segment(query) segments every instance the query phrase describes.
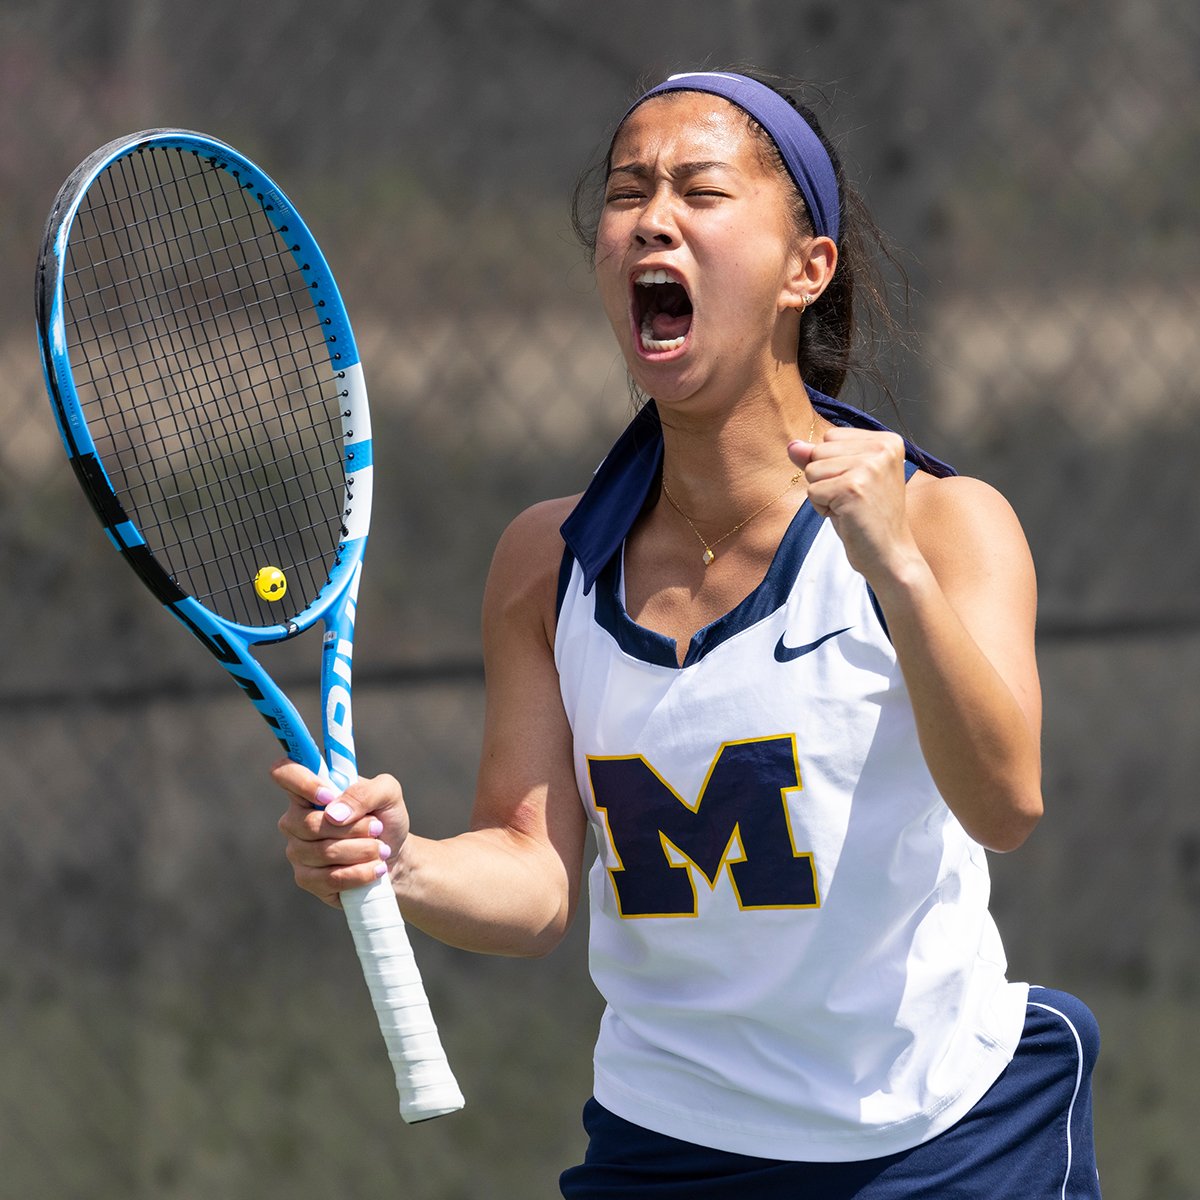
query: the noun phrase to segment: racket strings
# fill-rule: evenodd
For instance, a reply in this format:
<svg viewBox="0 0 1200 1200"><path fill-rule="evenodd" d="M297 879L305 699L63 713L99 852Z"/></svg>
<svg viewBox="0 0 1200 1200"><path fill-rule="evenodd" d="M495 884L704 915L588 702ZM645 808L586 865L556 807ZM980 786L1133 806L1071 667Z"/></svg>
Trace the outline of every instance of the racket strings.
<svg viewBox="0 0 1200 1200"><path fill-rule="evenodd" d="M283 363L264 363L259 378L263 384L271 385L277 398L286 401L305 396L307 386L306 371L298 368L286 370ZM110 395L112 400L128 407L135 417L141 418L145 412L153 412L152 402L145 400L147 381L136 364L127 373L125 386L113 386ZM156 440L166 445L179 433L179 423L169 411L161 426L143 421L138 427L147 435L147 445ZM330 428L313 425L314 436L324 437L330 451L340 447L341 436ZM278 453L286 453L286 439L291 434L284 432L273 434L268 432L269 427L264 425L265 440ZM205 364L202 359L194 363L175 367L177 375L193 366L198 371L203 371ZM200 466L212 464L215 460L198 457L193 461ZM194 377L189 381L192 386L213 381ZM84 403L85 411L101 403L93 399ZM211 424L213 418L206 418L198 424ZM291 479L298 480L299 476L293 475Z"/></svg>
<svg viewBox="0 0 1200 1200"><path fill-rule="evenodd" d="M120 328L126 346L132 350L155 343L160 331L157 318L142 316L142 299L136 299L128 302L119 301L105 306L102 311L110 321L112 328ZM212 316L210 300L197 300L194 304L178 306L174 311L176 318L195 319ZM86 304L95 299L102 303L104 295L115 290L111 284L92 293L82 295L78 298ZM113 335L110 330L91 339L81 337L80 348L86 350L93 344L99 344ZM278 275L264 277L262 282L268 285L287 283L288 275L285 265ZM227 298L236 299L243 294L254 294L250 287L233 287L224 292ZM243 327L249 329L270 327L271 322L265 318L256 325L248 321ZM132 335L139 332L146 332L146 338L140 342ZM128 310L136 314L133 320L127 319L124 315ZM236 273L231 269L228 273L231 277Z"/></svg>
<svg viewBox="0 0 1200 1200"><path fill-rule="evenodd" d="M321 423L301 421L301 416L312 418L313 410L310 405L280 403L275 410L286 426L291 420L291 435L271 444L277 452L270 460L280 476L268 489L268 497L276 502L262 514L271 519L286 511L296 534L310 534L321 528L328 530L331 510L340 513L344 479L341 463L340 437L321 442L320 427L340 432L340 404L330 414L327 390L319 387L329 376L329 360L322 326L294 259L290 276L296 287L275 287L270 271L271 260L281 261L284 245L277 233L271 241L264 235L233 241L245 268L262 265L263 273L255 273L255 303L273 303L280 318L290 320L289 329L302 329L304 336L293 339L291 362L311 373L318 386ZM329 473L330 457L320 456L325 469L320 492L306 485L314 480L307 456L297 452L301 444L315 450L332 443L339 448L331 460L336 469ZM225 178L214 171L205 176L213 203L224 202L228 219L221 226L231 225L235 219L232 200L236 195L244 213L245 192L215 187L216 180ZM254 331L254 344L266 352L252 364L274 362L274 338L261 337ZM285 461L292 471L288 478L296 484L279 492ZM312 566L313 557L297 560L293 554L293 566ZM340 514L336 521L335 541L342 528ZM311 544L310 538L301 538L302 546ZM321 375L315 374L319 362L323 368ZM264 253L263 246L269 242L271 251ZM259 251L252 261L251 250Z"/></svg>
<svg viewBox="0 0 1200 1200"><path fill-rule="evenodd" d="M142 360L125 348L123 359L135 385L144 386L154 379L178 386L164 389L169 399L196 394L200 385L208 386L211 400L222 393L228 370L212 353L212 344L202 320L189 322L176 299L174 310L164 305L165 296L148 289L147 282L161 277L176 288L181 282L179 267L171 260L197 256L178 253L182 243L172 214L172 236L161 233L148 221L142 207L153 192L130 184L134 164L129 159L119 160L120 178L131 208L139 217L113 229L117 258L102 254L104 261L130 262L109 286L113 290L125 279L132 284L133 301L150 317L157 351L169 370L144 373ZM235 555L237 545L228 521L228 510L236 495L228 486L228 469L212 475L192 457L183 476L203 504L185 504L175 527L165 526L158 513L172 514L157 472L147 473L143 466L157 462L148 449L154 438L144 438L141 450L132 461L132 472L156 503L137 506L136 513L147 540L158 543L159 554L172 566L187 562L189 589L211 604L218 595L226 601L229 590L216 566ZM212 446L222 445L210 420L180 422L178 404L168 404L162 421L177 435L195 431L214 438ZM180 333L199 331L198 364L190 356L181 364L179 354L188 344ZM112 175L101 184L100 194L105 197L104 215L111 215L117 190ZM220 525L196 519L206 512L225 510L226 518ZM100 305L106 325L122 327L112 314L118 305ZM140 435L156 426L143 415L136 429ZM196 549L209 540L215 551L206 553ZM190 250L193 240L185 220L183 230ZM100 394L107 403L119 387ZM236 439L235 450L245 451L245 439ZM229 438L225 438L225 456L229 455ZM203 317L212 317L211 304ZM194 222L202 230L205 221ZM85 301L88 313L94 309Z"/></svg>
<svg viewBox="0 0 1200 1200"><path fill-rule="evenodd" d="M224 376L220 371L214 375L205 371L205 378L198 378L196 372L204 368L206 358L211 357L206 354L199 362L195 361L194 348L184 344L173 338L172 343L168 348L168 358L176 374L184 373L188 385L194 387L199 384L210 384L214 382L214 377L218 381ZM145 194L145 189L131 187L130 191L135 197ZM135 372L134 384L144 385L146 379L137 377L141 372ZM198 255L183 255L182 259L198 259ZM201 229L212 226L200 225ZM226 295L230 291L226 287ZM272 294L278 295L277 291Z"/></svg>
<svg viewBox="0 0 1200 1200"><path fill-rule="evenodd" d="M249 251L258 250L257 263L265 263L270 257L279 260L278 241L272 226L269 239L260 232L225 243L225 233L236 228L236 217L230 208L231 192L214 188L215 171L200 175L206 186L205 198L214 204L225 203L226 216L211 226L202 219L197 229L187 231L189 249L214 229L222 234L221 248L231 261L237 253L241 269L253 266ZM214 347L208 337L213 328L211 321L216 315L210 300L206 321L199 326L205 337L205 350L214 350L214 361L224 368L232 359L235 366L251 376L261 365L271 361L267 355L260 356L256 353L265 342L254 331L258 329L269 331L264 336L268 354L275 329L270 313L261 323L239 321L239 338ZM222 535L234 535L251 525L256 545L279 540L270 518L278 517L281 510L300 504L306 508L310 496L302 492L280 494L268 471L267 490L274 502L274 509L256 510L227 522L222 529ZM268 273L252 273L249 277L254 306L265 313L267 303L275 304L275 319L289 315L299 318L301 314L294 301L294 289L274 286L274 278ZM206 434L227 434L239 444L239 449L247 449L244 432L237 424L236 394L232 397L224 386L217 388L218 409L215 427L202 419L201 424ZM235 293L226 288L220 295L222 307L228 310L237 300ZM237 269L232 266L228 272L216 272L216 281L219 287ZM200 558L198 565L202 568L217 564L222 560ZM276 412L303 412L305 408L278 406ZM297 524L298 531L312 530L316 526L311 521ZM215 476L222 485L229 480L223 470ZM201 472L207 488L212 483L212 474ZM230 358L222 361L218 352L231 349ZM249 331L252 336L250 347L246 350L244 336ZM227 502L226 488L221 487L219 499ZM223 384L227 377L219 372L216 380ZM314 366L313 357L309 353L307 367ZM180 542L181 546L194 543L196 538ZM149 160L152 166L160 165L158 158ZM287 312L286 300L292 300L291 311ZM307 349L307 340L298 344ZM293 471L292 480L301 478ZM263 252L264 243L270 250Z"/></svg>
<svg viewBox="0 0 1200 1200"><path fill-rule="evenodd" d="M154 553L186 590L227 618L249 624L281 624L280 610L257 597L252 578L262 566L279 566L289 581L289 609L304 608L324 585L339 549L346 485L341 424L343 387L330 361L321 306L282 230L276 228L255 195L215 162L182 150L156 147L117 159L84 196L69 244L65 299L75 381L102 460L124 505Z"/></svg>

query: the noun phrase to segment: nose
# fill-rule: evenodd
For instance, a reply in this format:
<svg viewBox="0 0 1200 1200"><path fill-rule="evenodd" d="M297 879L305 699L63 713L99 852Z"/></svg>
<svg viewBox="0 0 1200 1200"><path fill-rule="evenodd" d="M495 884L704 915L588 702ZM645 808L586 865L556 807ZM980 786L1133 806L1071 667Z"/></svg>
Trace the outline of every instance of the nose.
<svg viewBox="0 0 1200 1200"><path fill-rule="evenodd" d="M678 232L674 221L669 198L660 190L649 197L640 212L633 233L634 238L639 245L644 246L655 244L663 246L674 246L678 239Z"/></svg>

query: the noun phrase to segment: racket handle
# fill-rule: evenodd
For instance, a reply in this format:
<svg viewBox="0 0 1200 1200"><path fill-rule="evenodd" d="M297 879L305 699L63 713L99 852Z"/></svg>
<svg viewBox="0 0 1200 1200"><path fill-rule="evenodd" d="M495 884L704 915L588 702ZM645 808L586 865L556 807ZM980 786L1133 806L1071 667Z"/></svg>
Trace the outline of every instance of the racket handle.
<svg viewBox="0 0 1200 1200"><path fill-rule="evenodd" d="M465 1102L444 1053L402 917L387 875L370 885L341 893L342 902L394 1071L402 1119L411 1124L460 1110Z"/></svg>

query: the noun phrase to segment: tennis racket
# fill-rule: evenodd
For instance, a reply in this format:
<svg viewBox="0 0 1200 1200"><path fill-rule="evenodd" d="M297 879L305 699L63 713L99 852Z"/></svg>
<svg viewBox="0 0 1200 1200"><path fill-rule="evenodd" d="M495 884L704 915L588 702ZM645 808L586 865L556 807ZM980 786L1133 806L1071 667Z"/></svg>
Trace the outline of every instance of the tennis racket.
<svg viewBox="0 0 1200 1200"><path fill-rule="evenodd" d="M92 153L68 178L54 201L41 248L36 283L38 333L49 394L71 465L114 546L163 605L209 649L263 716L289 756L342 790L357 777L351 713L351 670L355 612L372 498L373 448L363 373L347 314L322 252L290 202L266 174L234 149L210 137L179 129L154 129L118 139ZM395 1073L402 1115L409 1123L456 1111L464 1102L445 1057L393 892L386 876L371 886L343 893L342 900ZM320 620L324 629L321 680L324 756L296 709L251 653L252 647L293 638Z"/></svg>

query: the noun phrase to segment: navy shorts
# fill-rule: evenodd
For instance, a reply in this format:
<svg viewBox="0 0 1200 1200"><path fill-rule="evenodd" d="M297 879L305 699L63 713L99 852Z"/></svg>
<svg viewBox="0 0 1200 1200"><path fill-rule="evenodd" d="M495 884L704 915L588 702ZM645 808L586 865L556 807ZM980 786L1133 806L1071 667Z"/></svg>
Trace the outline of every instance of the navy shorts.
<svg viewBox="0 0 1200 1200"><path fill-rule="evenodd" d="M591 1139L584 1163L561 1174L561 1194L569 1200L785 1200L1095 1200L1100 1196L1092 1131L1091 1077L1099 1049L1099 1031L1094 1017L1082 1002L1065 992L1031 987L1024 1032L1013 1059L979 1103L951 1129L907 1151L873 1159L835 1163L808 1163L759 1158L705 1148L646 1130L617 1117L591 1099L584 1110L584 1125Z"/></svg>

